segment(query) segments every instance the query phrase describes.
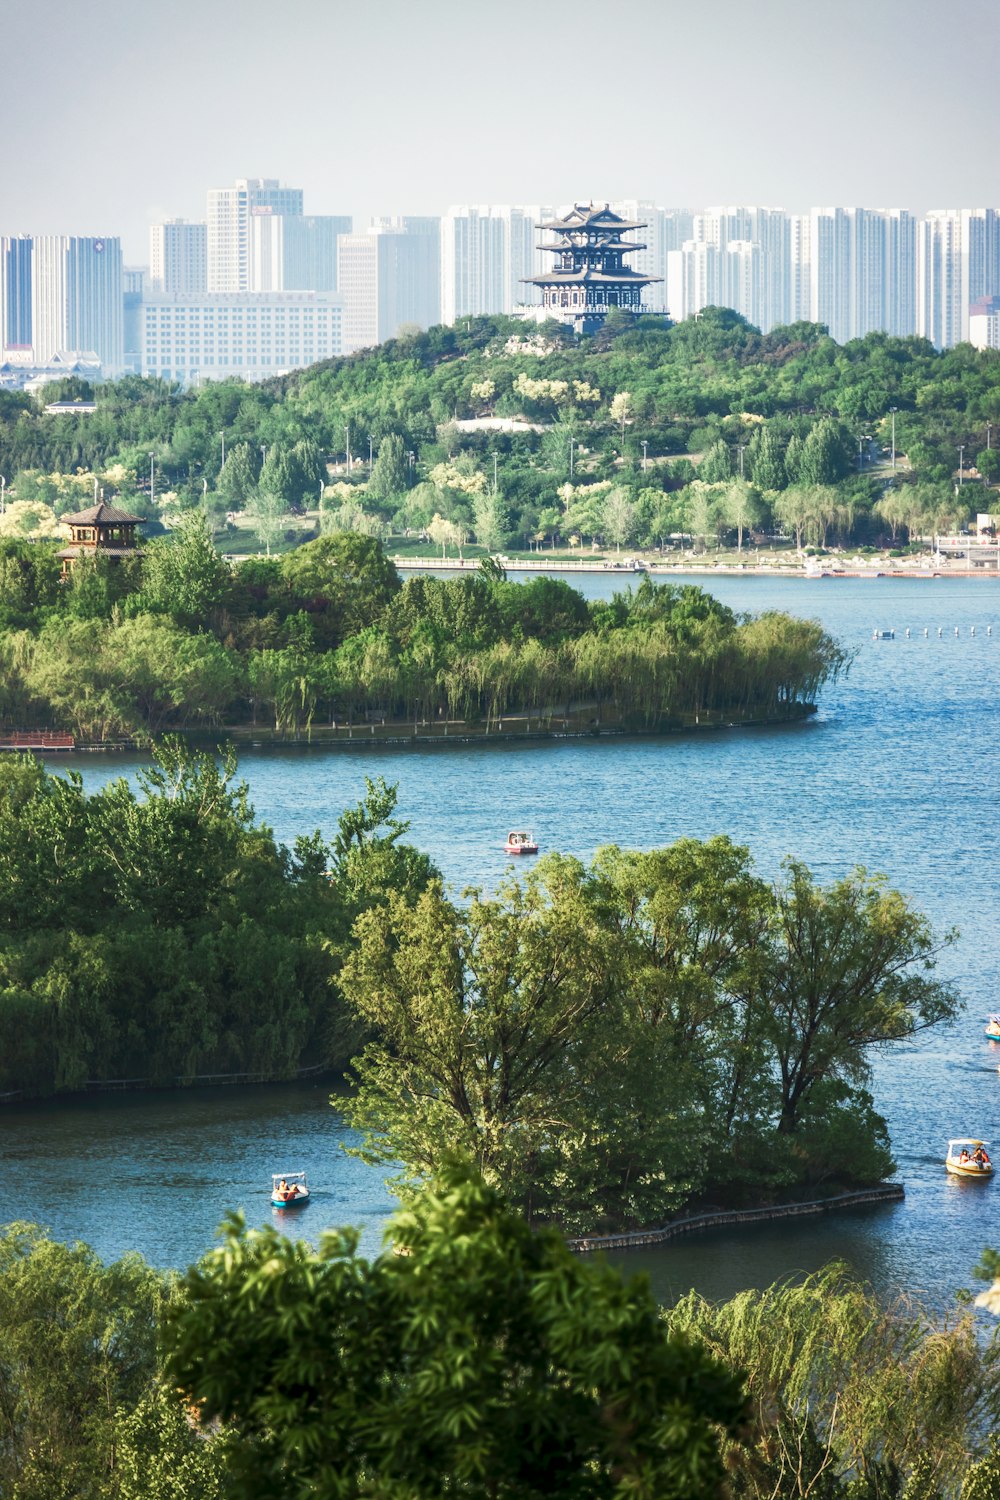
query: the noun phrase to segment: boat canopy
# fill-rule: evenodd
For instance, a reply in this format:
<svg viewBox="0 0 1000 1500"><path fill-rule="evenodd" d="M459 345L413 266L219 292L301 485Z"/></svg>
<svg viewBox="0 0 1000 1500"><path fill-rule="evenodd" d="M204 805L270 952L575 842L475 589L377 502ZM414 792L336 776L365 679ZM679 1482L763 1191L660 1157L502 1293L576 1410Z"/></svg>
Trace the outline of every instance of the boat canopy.
<svg viewBox="0 0 1000 1500"><path fill-rule="evenodd" d="M985 1146L989 1143L983 1140L968 1138L956 1138L949 1141L949 1152L953 1146L969 1146L976 1147Z"/></svg>
<svg viewBox="0 0 1000 1500"><path fill-rule="evenodd" d="M296 1182L306 1182L306 1172L286 1172L272 1174L272 1181L276 1186L281 1180L289 1183Z"/></svg>

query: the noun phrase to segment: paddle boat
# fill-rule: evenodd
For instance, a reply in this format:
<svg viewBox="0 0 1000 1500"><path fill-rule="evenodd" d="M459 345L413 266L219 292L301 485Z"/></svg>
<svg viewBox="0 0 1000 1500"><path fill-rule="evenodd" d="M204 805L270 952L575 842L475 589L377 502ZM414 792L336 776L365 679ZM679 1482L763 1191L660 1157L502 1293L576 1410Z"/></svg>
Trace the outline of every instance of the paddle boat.
<svg viewBox="0 0 1000 1500"><path fill-rule="evenodd" d="M991 1013L985 1028L985 1036L988 1040L1000 1042L1000 1014L996 1013Z"/></svg>
<svg viewBox="0 0 1000 1500"><path fill-rule="evenodd" d="M310 1193L304 1172L290 1172L281 1174L273 1174L272 1179L271 1202L272 1206L283 1209L300 1206L309 1201Z"/></svg>
<svg viewBox="0 0 1000 1500"><path fill-rule="evenodd" d="M994 1168L985 1149L987 1143L978 1139L966 1138L958 1138L949 1141L945 1164L948 1172L956 1176L981 1179L992 1176Z"/></svg>
<svg viewBox="0 0 1000 1500"><path fill-rule="evenodd" d="M512 855L537 854L539 849L537 842L535 842L531 831L510 831L507 836L505 847L505 854Z"/></svg>

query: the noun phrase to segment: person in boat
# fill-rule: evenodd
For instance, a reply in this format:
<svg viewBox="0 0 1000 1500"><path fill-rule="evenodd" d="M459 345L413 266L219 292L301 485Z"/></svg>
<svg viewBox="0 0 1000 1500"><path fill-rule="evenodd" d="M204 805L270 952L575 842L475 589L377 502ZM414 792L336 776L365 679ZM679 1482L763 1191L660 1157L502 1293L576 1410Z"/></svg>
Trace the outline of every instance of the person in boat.
<svg viewBox="0 0 1000 1500"><path fill-rule="evenodd" d="M968 1164L970 1160L969 1153L966 1147L963 1147L959 1156L959 1164L962 1165Z"/></svg>
<svg viewBox="0 0 1000 1500"><path fill-rule="evenodd" d="M983 1168L990 1165L990 1160L984 1148L980 1145L973 1154L973 1160L978 1167Z"/></svg>

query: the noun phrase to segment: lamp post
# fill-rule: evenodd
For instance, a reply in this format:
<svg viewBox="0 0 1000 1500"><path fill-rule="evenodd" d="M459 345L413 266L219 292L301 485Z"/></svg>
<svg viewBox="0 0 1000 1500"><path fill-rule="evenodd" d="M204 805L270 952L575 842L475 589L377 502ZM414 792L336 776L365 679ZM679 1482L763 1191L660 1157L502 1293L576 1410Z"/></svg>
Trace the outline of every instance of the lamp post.
<svg viewBox="0 0 1000 1500"><path fill-rule="evenodd" d="M642 462L642 471L645 472L647 468L647 460L648 440L642 440L641 445L643 451Z"/></svg>
<svg viewBox="0 0 1000 1500"><path fill-rule="evenodd" d="M225 433L220 431L219 436L221 444L221 454L220 473L225 464Z"/></svg>
<svg viewBox="0 0 1000 1500"><path fill-rule="evenodd" d="M741 480L744 478L744 456L746 445L742 443L738 445L739 473Z"/></svg>
<svg viewBox="0 0 1000 1500"><path fill-rule="evenodd" d="M345 433L346 469L348 476L351 472L350 432L349 425L345 425L344 429Z"/></svg>
<svg viewBox="0 0 1000 1500"><path fill-rule="evenodd" d="M573 439L571 437L569 445L569 476L571 481L572 481L574 470L574 450L575 444Z"/></svg>
<svg viewBox="0 0 1000 1500"><path fill-rule="evenodd" d="M495 452L493 455L493 494L496 495L498 486L498 474L497 469L498 461L498 457Z"/></svg>
<svg viewBox="0 0 1000 1500"><path fill-rule="evenodd" d="M891 411L891 459L893 472L895 472L897 467L895 433L895 416L898 408L892 406Z"/></svg>
<svg viewBox="0 0 1000 1500"><path fill-rule="evenodd" d="M369 447L369 476L373 467L373 438L370 433L368 437Z"/></svg>
<svg viewBox="0 0 1000 1500"><path fill-rule="evenodd" d="M149 455L150 463L150 501L151 509L155 501L155 483L154 460L154 455L151 451Z"/></svg>
<svg viewBox="0 0 1000 1500"><path fill-rule="evenodd" d="M407 452L408 467L408 471L411 475L415 460L415 453L412 449Z"/></svg>
<svg viewBox="0 0 1000 1500"><path fill-rule="evenodd" d="M958 486L962 487L964 480L963 474L964 464L964 444L958 446L959 463L958 466Z"/></svg>
<svg viewBox="0 0 1000 1500"><path fill-rule="evenodd" d="M0 515L5 514L5 501L6 477L0 474Z"/></svg>

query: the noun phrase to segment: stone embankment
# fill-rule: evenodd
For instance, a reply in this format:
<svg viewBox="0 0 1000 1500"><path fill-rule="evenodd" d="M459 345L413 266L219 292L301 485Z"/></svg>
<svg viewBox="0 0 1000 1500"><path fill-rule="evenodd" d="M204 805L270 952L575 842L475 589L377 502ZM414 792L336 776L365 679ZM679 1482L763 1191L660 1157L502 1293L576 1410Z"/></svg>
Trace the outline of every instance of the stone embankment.
<svg viewBox="0 0 1000 1500"><path fill-rule="evenodd" d="M905 1194L902 1184L883 1184L876 1187L846 1192L822 1199L739 1210L705 1212L678 1219L660 1228L609 1235L597 1235L567 1239L569 1247L579 1252L630 1249L664 1244L688 1234L721 1227L738 1226L783 1219L808 1216L877 1204L903 1201Z"/></svg>

